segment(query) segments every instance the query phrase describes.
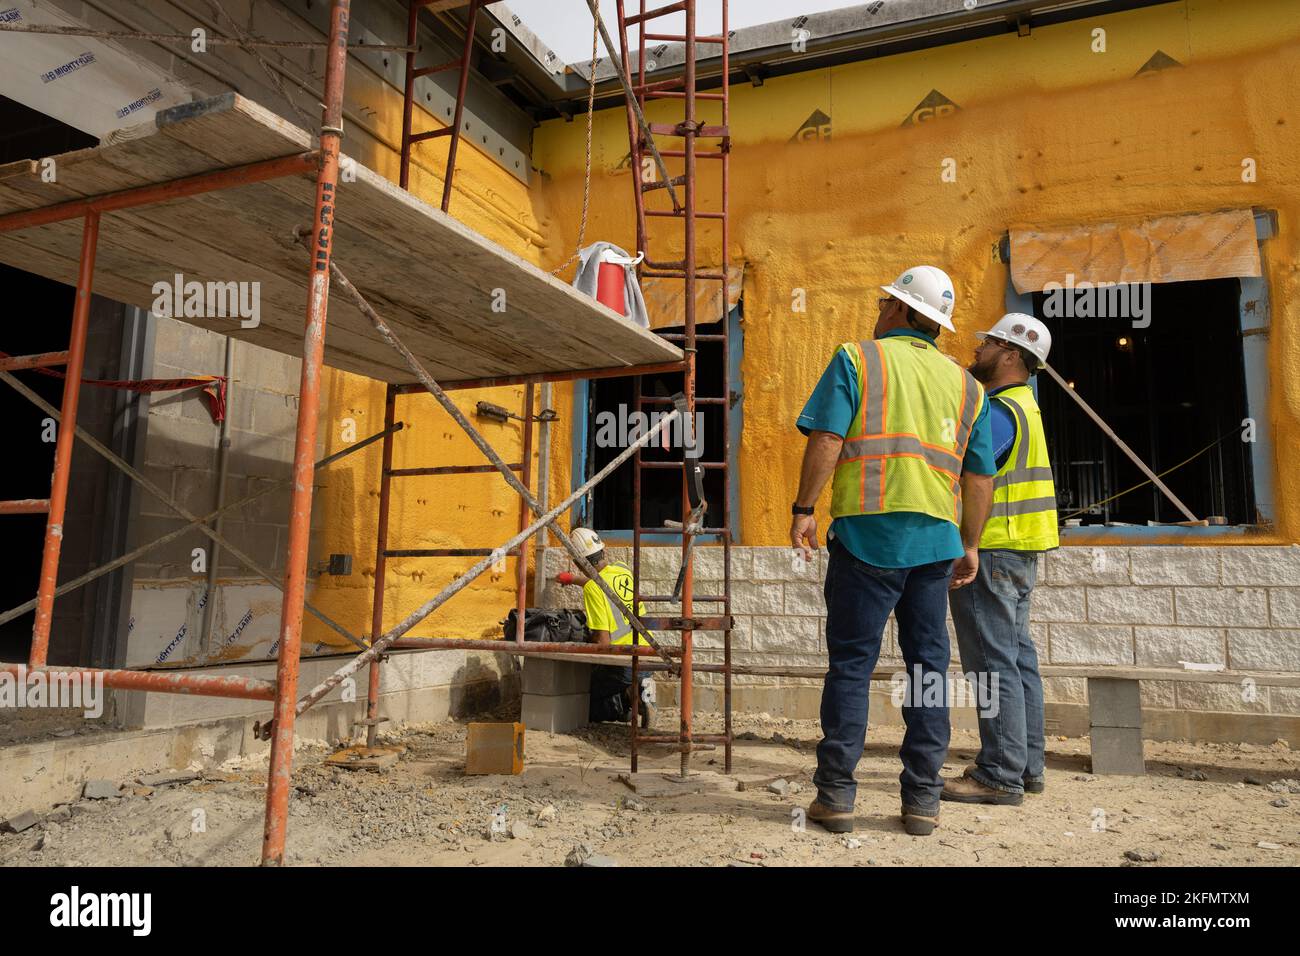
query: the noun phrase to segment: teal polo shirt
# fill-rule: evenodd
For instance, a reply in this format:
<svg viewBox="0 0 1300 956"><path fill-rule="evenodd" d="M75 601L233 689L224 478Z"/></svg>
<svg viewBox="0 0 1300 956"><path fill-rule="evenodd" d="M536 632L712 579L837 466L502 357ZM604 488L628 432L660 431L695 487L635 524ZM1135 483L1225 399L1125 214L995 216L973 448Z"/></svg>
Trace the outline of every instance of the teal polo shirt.
<svg viewBox="0 0 1300 956"><path fill-rule="evenodd" d="M834 519L829 536L837 539L858 559L874 566L886 568L912 567L961 557L964 552L958 528L953 523L919 512L893 512L884 514L847 516ZM858 406L860 396L856 372L848 355L838 348L796 421L796 425L804 436L815 430L846 436ZM985 401L974 425L963 463L963 471L983 475L996 474L989 411L990 403ZM885 336L913 336L933 344L934 340L923 333L908 328L889 331Z"/></svg>

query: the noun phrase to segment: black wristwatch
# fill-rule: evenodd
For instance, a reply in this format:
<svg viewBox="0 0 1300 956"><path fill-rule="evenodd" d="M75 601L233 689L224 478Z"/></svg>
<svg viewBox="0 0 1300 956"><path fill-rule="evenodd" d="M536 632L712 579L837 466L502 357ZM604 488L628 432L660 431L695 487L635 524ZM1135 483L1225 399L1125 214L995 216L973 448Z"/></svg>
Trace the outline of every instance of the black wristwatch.
<svg viewBox="0 0 1300 956"><path fill-rule="evenodd" d="M792 503L791 510L792 515L805 515L803 516L813 515L815 511L815 507L811 506L804 507Z"/></svg>

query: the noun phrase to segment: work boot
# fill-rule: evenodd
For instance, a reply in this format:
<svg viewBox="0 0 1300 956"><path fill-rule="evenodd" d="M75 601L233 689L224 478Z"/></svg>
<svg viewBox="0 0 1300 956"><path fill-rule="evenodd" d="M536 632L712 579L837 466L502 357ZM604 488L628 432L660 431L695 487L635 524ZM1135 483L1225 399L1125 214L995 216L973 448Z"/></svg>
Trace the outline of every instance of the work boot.
<svg viewBox="0 0 1300 956"><path fill-rule="evenodd" d="M1035 777L1026 776L1022 779L1025 794L1041 794L1045 792L1045 776Z"/></svg>
<svg viewBox="0 0 1300 956"><path fill-rule="evenodd" d="M937 810L931 814L903 804L901 811L902 822L907 833L914 836L929 836L939 825L939 819Z"/></svg>
<svg viewBox="0 0 1300 956"><path fill-rule="evenodd" d="M840 811L832 809L821 803L819 799L815 799L809 806L806 815L808 820L819 824L829 832L838 834L852 832L854 828L854 815L852 811Z"/></svg>
<svg viewBox="0 0 1300 956"><path fill-rule="evenodd" d="M985 785L974 778L971 773L969 766L960 778L946 780L940 798L946 801L971 804L983 804L1019 806L1023 803L1023 794L999 790Z"/></svg>

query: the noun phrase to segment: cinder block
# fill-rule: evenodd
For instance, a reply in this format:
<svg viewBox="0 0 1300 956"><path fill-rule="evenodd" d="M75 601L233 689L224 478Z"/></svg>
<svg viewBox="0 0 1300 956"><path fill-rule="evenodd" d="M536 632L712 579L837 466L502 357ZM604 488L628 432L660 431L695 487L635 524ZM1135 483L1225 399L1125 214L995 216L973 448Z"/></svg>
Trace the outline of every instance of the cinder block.
<svg viewBox="0 0 1300 956"><path fill-rule="evenodd" d="M1141 701L1144 709L1175 709L1177 705L1177 690L1178 682L1172 681L1141 681Z"/></svg>
<svg viewBox="0 0 1300 956"><path fill-rule="evenodd" d="M1051 624L1050 629L1051 664L1133 664L1133 630L1131 626L1088 624Z"/></svg>
<svg viewBox="0 0 1300 956"><path fill-rule="evenodd" d="M1084 623L1087 619L1085 604L1085 587L1056 587L1040 585L1034 588L1031 598L1030 609L1030 622Z"/></svg>
<svg viewBox="0 0 1300 956"><path fill-rule="evenodd" d="M1268 713L1270 694L1275 688L1259 686L1252 680L1245 679L1238 682L1178 682L1176 694L1178 709L1188 711L1204 711L1224 713Z"/></svg>
<svg viewBox="0 0 1300 956"><path fill-rule="evenodd" d="M785 614L793 616L825 617L826 609L822 585L813 583L792 583L784 584L785 604Z"/></svg>
<svg viewBox="0 0 1300 956"><path fill-rule="evenodd" d="M521 720L526 728L553 733L565 733L589 724L589 693L575 693L564 695L551 695L523 694L521 701Z"/></svg>
<svg viewBox="0 0 1300 956"><path fill-rule="evenodd" d="M754 651L816 653L819 649L819 633L817 619L806 617L753 617L752 622L752 638Z"/></svg>
<svg viewBox="0 0 1300 956"><path fill-rule="evenodd" d="M700 581L722 581L723 575L724 556L722 545L701 545L696 547L694 556L695 568L695 580ZM740 554L738 548L731 548L731 581L746 581L753 577L753 559ZM670 565L669 578L676 581L678 569L682 566L680 553L676 555ZM677 552L674 547L670 551Z"/></svg>
<svg viewBox="0 0 1300 956"><path fill-rule="evenodd" d="M1140 728L1123 728L1103 727L1092 729L1091 740L1092 772L1099 775L1106 774L1145 775L1145 769L1142 734Z"/></svg>
<svg viewBox="0 0 1300 956"><path fill-rule="evenodd" d="M292 440L264 436L254 433L234 430L229 460L229 471L234 474L252 477L265 477L273 479L287 478L291 473L294 446Z"/></svg>
<svg viewBox="0 0 1300 956"><path fill-rule="evenodd" d="M236 383L242 387L263 389L291 394L296 394L300 383L301 359L245 342L236 342Z"/></svg>
<svg viewBox="0 0 1300 956"><path fill-rule="evenodd" d="M263 568L269 571L282 565L279 544L279 528L273 525L248 523L240 521L227 521L223 523L222 535L241 551L249 556ZM221 570L239 571L250 575L255 573L231 554L228 550L223 548L221 552ZM205 545L210 550L212 546L210 542Z"/></svg>
<svg viewBox="0 0 1300 956"><path fill-rule="evenodd" d="M1172 589L1151 587L1106 586L1086 588L1088 622L1092 623L1111 624L1145 624L1152 625L1173 623L1174 618Z"/></svg>
<svg viewBox="0 0 1300 956"><path fill-rule="evenodd" d="M1138 666L1179 667L1181 661L1212 664L1222 664L1226 663L1225 650L1225 633L1222 629L1191 627L1136 627L1135 632L1135 659Z"/></svg>
<svg viewBox="0 0 1300 956"><path fill-rule="evenodd" d="M642 549L640 573L642 579L675 579L680 567L681 559L680 549L673 547L647 547ZM563 554L567 561L567 551Z"/></svg>
<svg viewBox="0 0 1300 956"><path fill-rule="evenodd" d="M1086 680L1078 678L1044 677L1043 684L1045 701L1053 703L1064 703L1083 704L1087 702Z"/></svg>
<svg viewBox="0 0 1300 956"><path fill-rule="evenodd" d="M217 472L202 469L181 467L176 469L172 491L174 499L180 504L197 514L203 514L211 510L215 505L217 481ZM226 512L226 518L230 517L231 512ZM227 502L234 500L227 497Z"/></svg>
<svg viewBox="0 0 1300 956"><path fill-rule="evenodd" d="M1280 586L1293 585L1300 580L1300 545L1271 547L1231 547L1221 549L1223 572L1223 584L1228 585L1271 585Z"/></svg>
<svg viewBox="0 0 1300 956"><path fill-rule="evenodd" d="M1228 633L1228 647L1232 669L1275 671L1300 671L1300 630L1265 629L1230 629Z"/></svg>
<svg viewBox="0 0 1300 956"><path fill-rule="evenodd" d="M167 544L153 549L149 553L150 563L167 569L166 577L191 575L192 549L198 547L210 548L209 539L197 530L191 528ZM146 544L184 526L186 522L178 517L162 517L143 515L136 519L135 531L137 544Z"/></svg>
<svg viewBox="0 0 1300 956"><path fill-rule="evenodd" d="M522 772L523 766L525 735L525 725L520 723L483 723L471 722L468 727L465 774L518 774Z"/></svg>
<svg viewBox="0 0 1300 956"><path fill-rule="evenodd" d="M1055 586L1084 585L1125 585L1130 583L1128 549L1095 547L1065 547L1048 553L1045 557L1043 583Z"/></svg>
<svg viewBox="0 0 1300 956"><path fill-rule="evenodd" d="M592 666L604 666L527 656L522 663L522 693L550 696L585 693L590 689Z"/></svg>
<svg viewBox="0 0 1300 956"><path fill-rule="evenodd" d="M753 579L754 562L753 555L756 548L732 546L731 551L731 575L733 580L748 580Z"/></svg>
<svg viewBox="0 0 1300 956"><path fill-rule="evenodd" d="M180 466L209 469L214 467L219 431L211 422L203 423L191 419L150 414L148 421L148 432L145 455L146 463L161 466Z"/></svg>
<svg viewBox="0 0 1300 956"><path fill-rule="evenodd" d="M224 336L175 319L155 317L156 324L155 343L155 362L202 374L218 374L223 363Z"/></svg>
<svg viewBox="0 0 1300 956"><path fill-rule="evenodd" d="M177 469L169 466L163 467L151 465L144 465L139 470L169 496L174 498L173 487L174 477ZM146 491L140 485L139 500L139 514L167 517L175 517L177 513L151 493ZM72 504L71 498L68 504Z"/></svg>
<svg viewBox="0 0 1300 956"><path fill-rule="evenodd" d="M1293 688L1271 687L1268 691L1268 705L1270 713L1292 716L1300 716L1300 688Z"/></svg>
<svg viewBox="0 0 1300 956"><path fill-rule="evenodd" d="M291 488L270 478L249 478L246 483L246 494L251 495L263 492L270 488L275 489L251 502L241 509L244 520L251 523L286 524L290 513ZM238 500L230 497L232 491L228 491L228 500ZM241 489L240 497L245 496Z"/></svg>
<svg viewBox="0 0 1300 956"><path fill-rule="evenodd" d="M1270 613L1270 621L1274 626L1296 628L1300 628L1300 588L1289 587L1287 588L1270 588L1268 594Z"/></svg>
<svg viewBox="0 0 1300 956"><path fill-rule="evenodd" d="M1202 626L1255 627L1266 626L1268 619L1267 591L1263 588L1235 587L1179 587L1174 589L1176 622Z"/></svg>
<svg viewBox="0 0 1300 956"><path fill-rule="evenodd" d="M757 615L781 615L784 609L782 585L777 583L757 583L749 581L735 581L732 585L732 595L733 609L738 613Z"/></svg>
<svg viewBox="0 0 1300 956"><path fill-rule="evenodd" d="M1133 548L1131 552L1131 578L1136 585L1218 585L1221 579L1220 557L1222 549L1179 546L1153 546Z"/></svg>
<svg viewBox="0 0 1300 956"><path fill-rule="evenodd" d="M754 569L753 578L757 581L798 581L815 583L821 580L821 569L822 559L820 553L814 553L811 562L796 558L796 553L790 546L755 548L753 553Z"/></svg>
<svg viewBox="0 0 1300 956"><path fill-rule="evenodd" d="M1141 728L1140 682L1132 679L1098 678L1089 677L1088 682L1088 692L1090 712L1090 723L1092 727L1127 728Z"/></svg>
<svg viewBox="0 0 1300 956"><path fill-rule="evenodd" d="M252 430L260 434L278 437L291 437L295 434L298 412L298 402L296 396L260 390L246 391L240 396L244 403L252 405Z"/></svg>
<svg viewBox="0 0 1300 956"><path fill-rule="evenodd" d="M1030 637L1035 649L1040 665L1045 664L1050 658L1049 625L1031 622L1029 626ZM955 651L957 643L954 636L951 641Z"/></svg>

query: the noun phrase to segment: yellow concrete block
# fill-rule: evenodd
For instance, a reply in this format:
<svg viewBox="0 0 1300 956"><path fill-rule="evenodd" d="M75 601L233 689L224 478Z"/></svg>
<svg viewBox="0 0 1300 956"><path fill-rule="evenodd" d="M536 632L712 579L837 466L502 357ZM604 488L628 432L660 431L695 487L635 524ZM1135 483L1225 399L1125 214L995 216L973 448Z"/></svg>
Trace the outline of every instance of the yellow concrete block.
<svg viewBox="0 0 1300 956"><path fill-rule="evenodd" d="M523 771L524 740L525 726L520 723L469 723L468 728L465 774L519 774Z"/></svg>

